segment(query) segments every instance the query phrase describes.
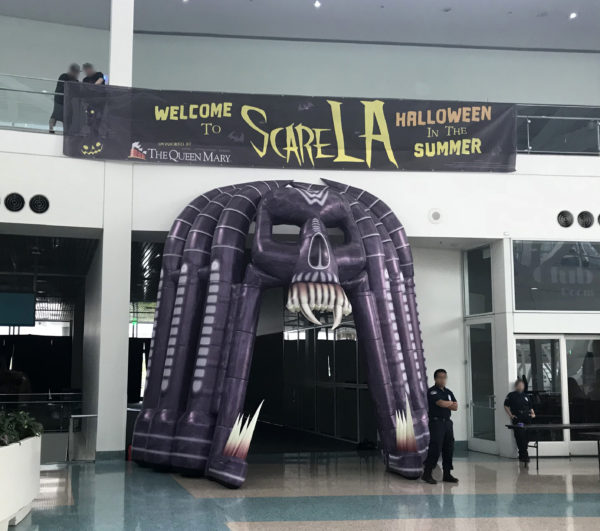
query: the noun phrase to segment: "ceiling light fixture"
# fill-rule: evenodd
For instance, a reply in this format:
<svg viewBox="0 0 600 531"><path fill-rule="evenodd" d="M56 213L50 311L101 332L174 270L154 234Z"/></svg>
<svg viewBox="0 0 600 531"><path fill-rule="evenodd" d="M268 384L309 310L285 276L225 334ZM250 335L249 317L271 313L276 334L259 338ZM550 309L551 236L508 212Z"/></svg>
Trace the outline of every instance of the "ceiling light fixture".
<svg viewBox="0 0 600 531"><path fill-rule="evenodd" d="M569 19L573 20L577 17L577 13L576 12L572 12L571 14L570 12Z"/></svg>
<svg viewBox="0 0 600 531"><path fill-rule="evenodd" d="M317 8L321 7L321 2L319 0L315 0L314 4L313 4L315 8Z"/></svg>

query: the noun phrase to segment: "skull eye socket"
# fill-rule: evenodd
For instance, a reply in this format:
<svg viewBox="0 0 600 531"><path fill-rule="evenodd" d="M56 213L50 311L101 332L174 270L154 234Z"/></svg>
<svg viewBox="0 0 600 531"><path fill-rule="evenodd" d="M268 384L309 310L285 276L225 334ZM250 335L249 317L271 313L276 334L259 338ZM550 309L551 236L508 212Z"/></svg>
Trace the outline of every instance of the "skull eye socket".
<svg viewBox="0 0 600 531"><path fill-rule="evenodd" d="M344 244L349 243L350 237L345 230L341 227L337 226L327 227L327 232L328 238L331 243L334 247Z"/></svg>
<svg viewBox="0 0 600 531"><path fill-rule="evenodd" d="M272 240L273 240L279 243L288 244L298 244L300 239L301 226L290 224L273 224L271 232Z"/></svg>

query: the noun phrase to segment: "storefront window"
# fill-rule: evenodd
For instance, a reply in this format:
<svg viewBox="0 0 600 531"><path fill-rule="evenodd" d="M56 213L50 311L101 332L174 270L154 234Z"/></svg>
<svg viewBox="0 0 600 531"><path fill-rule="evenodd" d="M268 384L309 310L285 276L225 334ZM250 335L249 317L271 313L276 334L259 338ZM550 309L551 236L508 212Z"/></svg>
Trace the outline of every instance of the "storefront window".
<svg viewBox="0 0 600 531"><path fill-rule="evenodd" d="M600 311L600 243L582 242L550 242L516 241L513 246L515 289L515 310L566 311Z"/></svg>
<svg viewBox="0 0 600 531"><path fill-rule="evenodd" d="M567 356L568 386L570 419L570 423L595 423L600 422L600 339L566 339ZM571 440L581 440L586 438L575 431L571 431Z"/></svg>
<svg viewBox="0 0 600 531"><path fill-rule="evenodd" d="M536 415L536 424L559 424L563 423L561 397L560 362L560 348L558 339L517 339L516 344L518 375L527 381L527 390L532 398L532 405ZM539 432L540 440L549 440L558 441L563 440L563 430L544 431Z"/></svg>
<svg viewBox="0 0 600 531"><path fill-rule="evenodd" d="M467 299L467 306L466 311L467 315L474 315L492 312L491 260L490 247L484 247L465 252L466 271Z"/></svg>

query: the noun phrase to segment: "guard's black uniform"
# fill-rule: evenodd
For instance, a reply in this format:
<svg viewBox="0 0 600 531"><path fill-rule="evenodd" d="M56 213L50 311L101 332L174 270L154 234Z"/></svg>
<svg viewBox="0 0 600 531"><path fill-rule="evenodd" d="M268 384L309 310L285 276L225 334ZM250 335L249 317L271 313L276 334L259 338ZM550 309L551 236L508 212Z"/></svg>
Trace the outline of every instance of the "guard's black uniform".
<svg viewBox="0 0 600 531"><path fill-rule="evenodd" d="M449 474L453 467L452 463L454 444L453 424L451 418L451 410L447 408L442 408L435 403L439 400L450 401L456 401L455 397L451 390L444 388L440 388L435 385L428 389L429 419L430 440L428 454L424 464L424 474L429 475L437 463L440 455L442 453L442 463L444 474Z"/></svg>
<svg viewBox="0 0 600 531"><path fill-rule="evenodd" d="M504 406L507 406L515 417L512 421L514 425L521 423L526 424L531 422L531 410L532 408L529 397L523 392L513 391L508 394L504 402ZM519 455L519 459L524 460L528 460L528 439L526 430L518 429L513 429L515 439L518 449Z"/></svg>

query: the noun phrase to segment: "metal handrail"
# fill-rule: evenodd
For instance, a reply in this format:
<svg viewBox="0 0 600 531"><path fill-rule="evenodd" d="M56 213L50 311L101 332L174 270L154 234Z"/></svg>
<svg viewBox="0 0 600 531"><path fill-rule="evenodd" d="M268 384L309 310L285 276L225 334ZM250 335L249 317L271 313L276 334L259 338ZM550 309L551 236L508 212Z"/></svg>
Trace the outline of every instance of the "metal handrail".
<svg viewBox="0 0 600 531"><path fill-rule="evenodd" d="M2 87L0 87L0 90L8 92L13 92L24 93L35 94L52 95L50 96L59 95L63 95L60 93L58 93L46 91L24 90L26 89L17 89Z"/></svg>
<svg viewBox="0 0 600 531"><path fill-rule="evenodd" d="M21 395L34 396L38 395L43 396L48 396L48 392L43 392L45 393L0 393L0 397L7 396L23 396ZM83 393L79 392L58 392L54 393L50 393L55 396L77 395L81 395Z"/></svg>
<svg viewBox="0 0 600 531"><path fill-rule="evenodd" d="M59 80L54 79L39 77L30 76L15 74L10 74L2 72L0 72L0 76L12 77L19 78L37 80L44 81L48 81L55 82Z"/></svg>
<svg viewBox="0 0 600 531"><path fill-rule="evenodd" d="M540 119L561 120L565 120L586 121L596 121L600 122L600 117L576 117L558 116L536 115L517 115L517 118L532 119Z"/></svg>

